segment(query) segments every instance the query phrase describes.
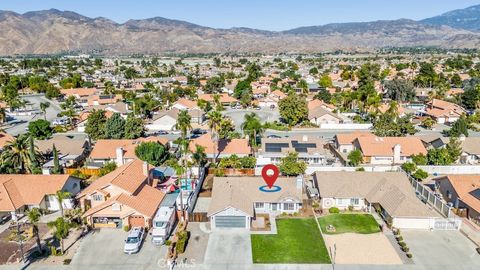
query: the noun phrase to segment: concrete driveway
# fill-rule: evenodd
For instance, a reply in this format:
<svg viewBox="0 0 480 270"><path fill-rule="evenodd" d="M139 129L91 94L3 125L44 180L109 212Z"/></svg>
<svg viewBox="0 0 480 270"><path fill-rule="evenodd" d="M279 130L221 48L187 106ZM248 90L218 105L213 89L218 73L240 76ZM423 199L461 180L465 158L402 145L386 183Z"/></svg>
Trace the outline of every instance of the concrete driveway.
<svg viewBox="0 0 480 270"><path fill-rule="evenodd" d="M213 266L214 265L219 266L223 265L225 269L233 266L239 269L247 269L246 265L252 265L253 262L252 257L251 246L250 231L243 229L216 229L210 234L204 262L207 265Z"/></svg>
<svg viewBox="0 0 480 270"><path fill-rule="evenodd" d="M432 231L432 232L421 230L404 230L401 232L405 242L410 248L413 258L414 264L420 269L480 269L480 256L475 250L475 246L464 236L458 231Z"/></svg>
<svg viewBox="0 0 480 270"><path fill-rule="evenodd" d="M123 253L124 240L126 239L127 233L122 230L112 229L104 229L90 234L83 239L77 252L74 256L71 265L73 269L157 269L161 269L161 266L167 266L164 262L167 250L165 246L158 247L151 244L149 236L145 239L139 253L127 255Z"/></svg>

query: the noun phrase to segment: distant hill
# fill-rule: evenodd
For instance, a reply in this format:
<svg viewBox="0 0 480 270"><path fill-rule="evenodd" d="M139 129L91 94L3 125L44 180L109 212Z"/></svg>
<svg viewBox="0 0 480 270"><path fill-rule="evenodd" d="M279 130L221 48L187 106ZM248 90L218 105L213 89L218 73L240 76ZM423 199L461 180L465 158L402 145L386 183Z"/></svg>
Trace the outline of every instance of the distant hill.
<svg viewBox="0 0 480 270"><path fill-rule="evenodd" d="M468 8L455 10L445 13L441 15L426 19L425 19L420 22L434 25L446 25L455 28L464 29L474 31L480 31L480 5L476 5Z"/></svg>
<svg viewBox="0 0 480 270"><path fill-rule="evenodd" d="M49 54L65 52L95 52L105 54L158 53L200 53L223 52L262 52L267 53L290 52L318 52L342 50L366 51L389 46L401 47L416 46L437 46L447 48L480 48L480 32L421 22L404 19L388 21L332 24L304 27L279 32L245 28L216 29L186 22L158 17L140 20L131 20L121 24L102 17L91 18L69 11L61 11L52 9L21 14L7 11L0 11L0 55L27 54Z"/></svg>

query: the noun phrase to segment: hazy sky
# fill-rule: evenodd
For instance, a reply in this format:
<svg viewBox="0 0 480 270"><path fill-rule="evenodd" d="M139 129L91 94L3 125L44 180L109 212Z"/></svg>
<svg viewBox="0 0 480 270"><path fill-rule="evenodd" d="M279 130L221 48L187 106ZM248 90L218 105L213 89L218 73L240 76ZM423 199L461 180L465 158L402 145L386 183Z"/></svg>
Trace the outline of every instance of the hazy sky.
<svg viewBox="0 0 480 270"><path fill-rule="evenodd" d="M0 0L0 9L23 13L29 11L55 8L61 10L71 10L90 17L106 17L115 21L122 23L129 19L137 19L148 18L157 16L188 21L194 23L206 26L223 28L238 27L247 27L270 30L285 30L301 26L318 25L337 22L353 22L403 18L414 19L421 19L437 15L452 10L480 4L480 0L339 0Z"/></svg>

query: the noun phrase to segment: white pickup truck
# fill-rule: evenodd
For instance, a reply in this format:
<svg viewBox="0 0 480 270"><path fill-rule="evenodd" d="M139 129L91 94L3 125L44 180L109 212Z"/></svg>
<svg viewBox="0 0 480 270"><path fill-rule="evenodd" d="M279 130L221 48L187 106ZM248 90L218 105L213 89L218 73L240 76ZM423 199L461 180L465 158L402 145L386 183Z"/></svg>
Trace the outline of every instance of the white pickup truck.
<svg viewBox="0 0 480 270"><path fill-rule="evenodd" d="M152 241L153 245L160 245L164 244L169 237L172 232L175 225L176 217L176 213L174 205L169 207L167 206L161 206L157 211L153 220Z"/></svg>

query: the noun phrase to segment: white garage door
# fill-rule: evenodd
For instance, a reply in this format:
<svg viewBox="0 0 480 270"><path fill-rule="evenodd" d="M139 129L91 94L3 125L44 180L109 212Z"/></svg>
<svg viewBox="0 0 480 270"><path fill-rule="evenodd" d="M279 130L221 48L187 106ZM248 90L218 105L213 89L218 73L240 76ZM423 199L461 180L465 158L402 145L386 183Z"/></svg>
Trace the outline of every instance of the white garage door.
<svg viewBox="0 0 480 270"><path fill-rule="evenodd" d="M215 216L215 226L218 228L246 228L246 216Z"/></svg>

